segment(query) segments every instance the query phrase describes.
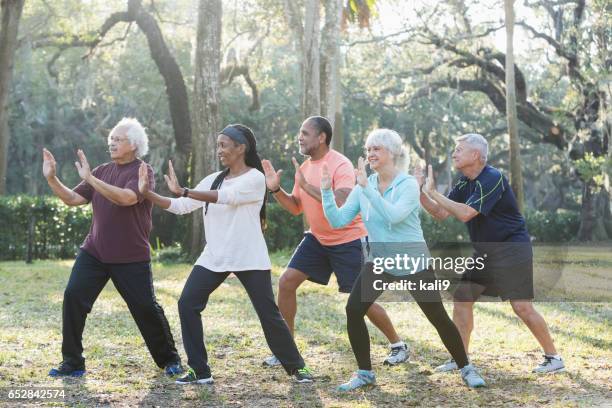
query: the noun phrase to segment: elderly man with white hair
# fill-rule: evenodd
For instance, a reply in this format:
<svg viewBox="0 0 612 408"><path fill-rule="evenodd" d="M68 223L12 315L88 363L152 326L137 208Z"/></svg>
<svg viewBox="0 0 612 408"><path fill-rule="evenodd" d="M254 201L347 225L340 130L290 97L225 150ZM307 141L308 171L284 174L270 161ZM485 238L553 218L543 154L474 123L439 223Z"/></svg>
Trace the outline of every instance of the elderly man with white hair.
<svg viewBox="0 0 612 408"><path fill-rule="evenodd" d="M78 160L75 164L82 182L73 189L67 188L56 176L56 162L52 154L47 149L43 149L43 174L52 190L66 205L73 206L92 204L93 218L89 233L82 245L76 259L64 293L63 306L63 324L62 361L59 366L50 370L49 375L53 377L69 376L80 377L85 373L85 360L83 356L82 336L86 318L99 294L110 279L126 303L137 325L156 364L169 375L179 374L183 371L167 319L161 306L156 302L151 273L149 236L152 225L152 203L144 198L138 189L139 169L142 157L148 153L148 137L143 127L136 119L124 118L113 128L108 137L108 143L111 161L101 165L92 170L82 150L77 151ZM153 189L153 173L151 167L147 165L150 183Z"/></svg>
<svg viewBox="0 0 612 408"><path fill-rule="evenodd" d="M475 256L484 259L483 268L474 268L464 273L454 293L453 319L460 332L467 352L473 325L473 305L481 294L500 297L504 301L509 300L514 311L532 332L544 350L544 361L533 370L536 374L564 371L564 362L557 353L546 322L533 306L533 257L530 239L524 219L518 208L515 196L507 179L501 171L487 164L488 144L485 138L478 134L466 134L456 139L456 145L452 158L455 167L462 175L447 196L436 191L432 168L428 165L428 177L419 197L422 205L437 221L452 216L466 223L475 251ZM457 368L456 362L451 360L438 368L438 371L449 371Z"/></svg>

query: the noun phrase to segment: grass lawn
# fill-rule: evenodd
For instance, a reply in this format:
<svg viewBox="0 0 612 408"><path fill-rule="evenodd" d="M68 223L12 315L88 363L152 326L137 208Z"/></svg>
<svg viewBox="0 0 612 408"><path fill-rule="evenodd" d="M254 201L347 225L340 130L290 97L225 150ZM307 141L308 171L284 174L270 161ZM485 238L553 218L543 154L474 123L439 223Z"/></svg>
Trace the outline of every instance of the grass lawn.
<svg viewBox="0 0 612 408"><path fill-rule="evenodd" d="M215 384L211 386L177 386L155 366L125 305L112 284L108 284L96 303L85 328L84 343L88 373L83 379L54 380L47 377L48 370L60 361L62 296L73 260L60 261L39 261L30 266L20 262L0 262L0 387L34 386L65 387L66 401L55 405L85 406L214 406L275 407L280 406L323 407L486 406L612 406L612 308L608 302L588 303L570 302L540 303L536 306L547 320L568 368L566 373L544 376L531 375L531 370L542 359L539 347L524 325L520 324L507 303L482 303L476 306L476 328L473 336L472 358L489 384L488 388L474 391L466 389L458 373L434 374L432 368L449 358L437 335L414 303L385 303L399 334L411 345L410 363L390 368L381 365L388 350L383 335L370 326L374 368L377 374L378 387L342 395L334 390L336 386L347 379L356 367L345 329L344 305L347 296L338 293L335 281L326 287L306 282L298 292L297 343L307 363L319 378L313 385L296 385L279 369L264 369L261 361L270 354L256 316L239 281L232 276L212 295L203 316L206 338ZM192 266L154 264L156 295L169 320L179 351L184 359L176 301ZM609 285L612 268L612 252L607 248L573 248L581 257L577 263L568 258L565 270L580 271ZM287 252L273 255L275 284L288 258ZM14 402L0 401L0 405L17 406ZM544 255L538 262L544 264L548 261ZM449 313L453 305L446 303Z"/></svg>

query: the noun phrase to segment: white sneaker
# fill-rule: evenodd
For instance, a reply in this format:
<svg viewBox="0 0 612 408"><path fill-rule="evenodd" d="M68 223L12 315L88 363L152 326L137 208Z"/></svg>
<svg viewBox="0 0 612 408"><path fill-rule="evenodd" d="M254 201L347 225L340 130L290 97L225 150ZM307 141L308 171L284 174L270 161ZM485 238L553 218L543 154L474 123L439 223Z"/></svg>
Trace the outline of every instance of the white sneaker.
<svg viewBox="0 0 612 408"><path fill-rule="evenodd" d="M532 373L541 373L539 374L548 373L561 372L565 371L564 361L560 358L544 355L544 361L537 366L537 367L533 369Z"/></svg>
<svg viewBox="0 0 612 408"><path fill-rule="evenodd" d="M446 372L453 371L458 369L457 363L452 359L450 359L441 365L435 368L434 372Z"/></svg>
<svg viewBox="0 0 612 408"><path fill-rule="evenodd" d="M476 388L485 387L486 385L485 381L472 364L469 364L461 368L460 372L463 379L466 384L469 388Z"/></svg>
<svg viewBox="0 0 612 408"><path fill-rule="evenodd" d="M408 360L409 354L408 346L404 342L402 345L395 347L391 347L391 351L388 357L384 361L383 365L389 365L393 366Z"/></svg>
<svg viewBox="0 0 612 408"><path fill-rule="evenodd" d="M264 358L263 364L264 366L269 367L273 367L281 365L281 363L277 358L275 355L273 355L269 357L265 359Z"/></svg>

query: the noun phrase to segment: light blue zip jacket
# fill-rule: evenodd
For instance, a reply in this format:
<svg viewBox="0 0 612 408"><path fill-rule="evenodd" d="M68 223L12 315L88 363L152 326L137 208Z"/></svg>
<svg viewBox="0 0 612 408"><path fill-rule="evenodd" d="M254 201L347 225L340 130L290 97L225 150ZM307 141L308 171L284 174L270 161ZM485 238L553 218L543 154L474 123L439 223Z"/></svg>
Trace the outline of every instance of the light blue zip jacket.
<svg viewBox="0 0 612 408"><path fill-rule="evenodd" d="M342 207L338 209L332 189L321 190L323 209L327 219L333 228L340 228L351 222L360 212L368 233L368 239L378 250L376 256L384 255L390 257L395 256L398 252L405 253L412 257L428 257L429 253L424 239L419 216L420 210L419 190L417 181L413 176L400 172L381 196L378 187L378 175L374 173L368 177L368 185L364 188L359 185L355 186ZM404 275L408 273L396 270L387 271L395 275Z"/></svg>

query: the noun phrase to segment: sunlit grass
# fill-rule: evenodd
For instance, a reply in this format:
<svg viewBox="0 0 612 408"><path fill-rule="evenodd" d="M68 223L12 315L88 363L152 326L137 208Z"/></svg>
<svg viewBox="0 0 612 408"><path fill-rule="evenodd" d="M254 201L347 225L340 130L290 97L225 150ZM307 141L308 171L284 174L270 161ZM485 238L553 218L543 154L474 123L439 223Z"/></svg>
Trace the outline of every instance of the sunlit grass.
<svg viewBox="0 0 612 408"><path fill-rule="evenodd" d="M531 374L531 370L540 360L540 350L527 328L515 317L509 304L493 302L476 305L476 326L472 346L472 358L490 384L486 390L468 391L457 373L433 374L433 368L448 357L435 331L414 303L389 303L385 305L400 334L409 342L412 350L411 363L388 369L381 364L387 352L385 337L370 326L374 367L379 385L375 388L346 395L337 393L334 388L349 377L355 365L346 334L344 310L346 295L339 294L335 282L326 287L306 282L298 294L297 343L306 361L320 379L312 386L294 385L281 369L263 369L260 362L270 354L255 313L239 281L232 276L212 295L203 316L206 339L216 385L180 387L165 377L153 362L125 304L110 283L100 295L88 320L84 336L88 372L85 379L60 381L47 378L46 371L60 360L62 295L73 261L39 261L29 266L21 262L0 262L0 386L67 386L69 404L76 406L141 405L170 406L232 406L237 405L263 407L290 406L331 406L335 407L516 405L588 406L605 404L610 396L612 350L611 309L609 303L541 303L536 306L546 318L568 367L568 373L542 377ZM180 352L184 358L176 303L192 265L155 265L153 266L157 297L167 316ZM570 249L573 257L564 264L564 270L584 271L580 281L609 276L612 254L607 250L579 247ZM273 254L275 287L290 253ZM539 267L559 257L543 252L536 255Z"/></svg>

